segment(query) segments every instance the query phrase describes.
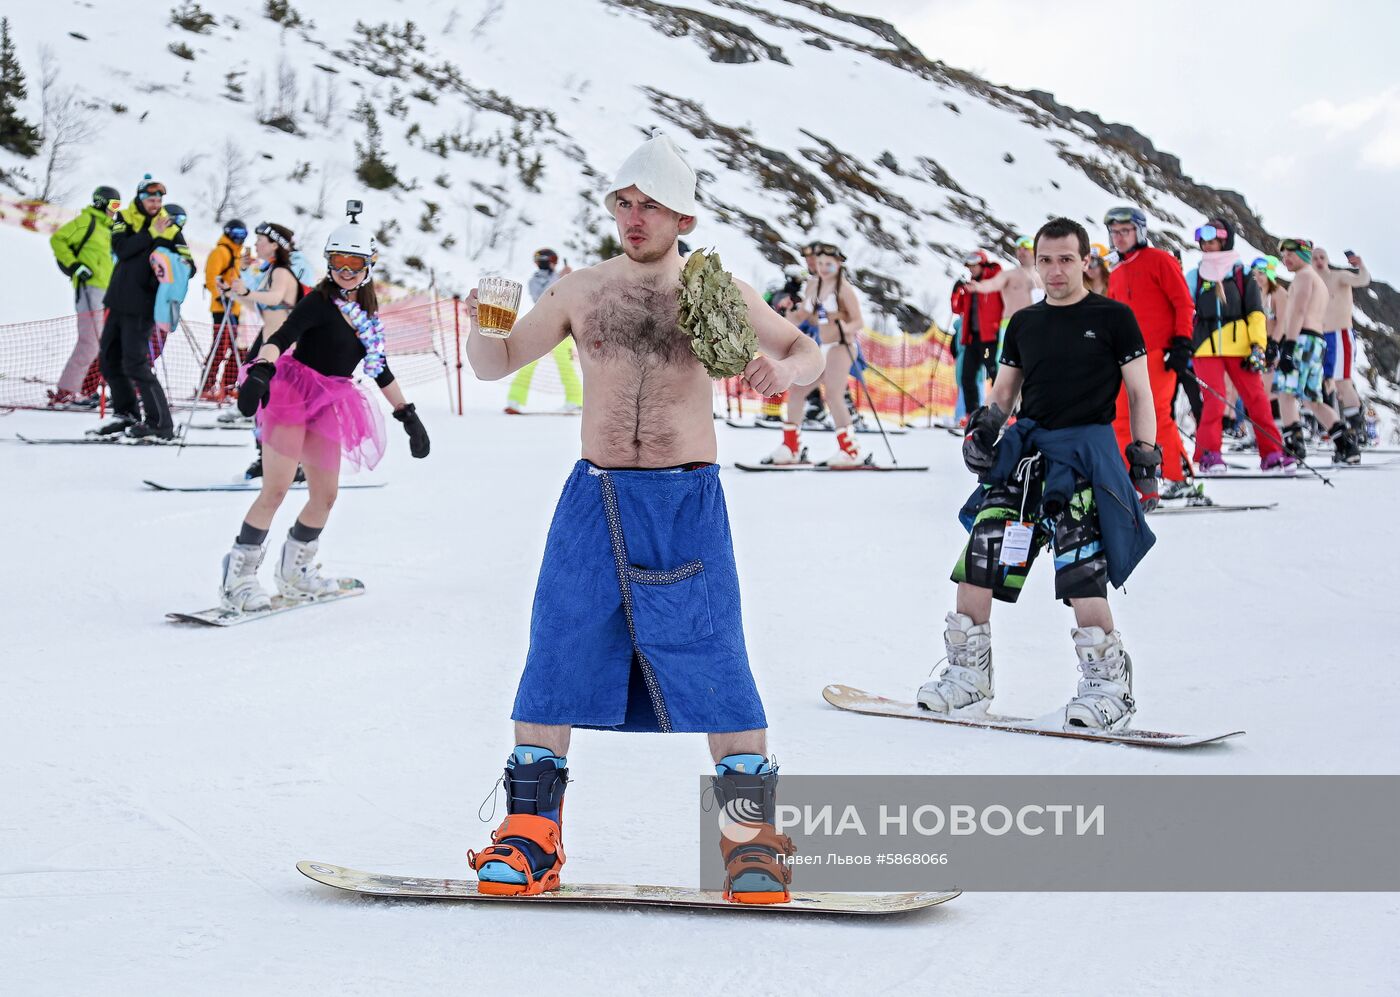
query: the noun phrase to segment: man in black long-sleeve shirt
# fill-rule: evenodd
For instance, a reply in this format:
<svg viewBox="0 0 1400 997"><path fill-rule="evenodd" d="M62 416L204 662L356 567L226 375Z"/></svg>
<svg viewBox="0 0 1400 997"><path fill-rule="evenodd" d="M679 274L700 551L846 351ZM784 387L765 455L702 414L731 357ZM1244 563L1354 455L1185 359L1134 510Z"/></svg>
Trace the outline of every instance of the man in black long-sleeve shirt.
<svg viewBox="0 0 1400 997"><path fill-rule="evenodd" d="M138 186L134 200L113 220L112 249L117 261L103 302L109 313L100 338L99 367L111 390L114 419L97 431L104 436L123 432L134 438L172 439L174 426L169 404L153 369L150 348L157 284L150 262L151 253L163 246L172 248L188 261L190 257L181 229L163 209L164 186L147 175Z"/></svg>

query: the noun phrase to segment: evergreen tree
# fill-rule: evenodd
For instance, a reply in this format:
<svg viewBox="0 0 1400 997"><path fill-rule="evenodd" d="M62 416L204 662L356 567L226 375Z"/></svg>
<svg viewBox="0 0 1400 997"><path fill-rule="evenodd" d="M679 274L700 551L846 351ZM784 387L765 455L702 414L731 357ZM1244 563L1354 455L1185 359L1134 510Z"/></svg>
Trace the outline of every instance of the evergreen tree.
<svg viewBox="0 0 1400 997"><path fill-rule="evenodd" d="M18 112L18 104L26 97L27 91L23 72L16 56L10 36L8 18L0 18L0 147L24 157L32 157L38 153L42 141L38 128L24 119Z"/></svg>

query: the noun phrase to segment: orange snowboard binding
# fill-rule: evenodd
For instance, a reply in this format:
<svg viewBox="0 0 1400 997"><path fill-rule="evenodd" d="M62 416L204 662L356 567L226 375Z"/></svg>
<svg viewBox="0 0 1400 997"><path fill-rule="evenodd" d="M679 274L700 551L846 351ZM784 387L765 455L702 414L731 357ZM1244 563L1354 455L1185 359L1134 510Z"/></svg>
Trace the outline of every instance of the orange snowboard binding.
<svg viewBox="0 0 1400 997"><path fill-rule="evenodd" d="M797 849L789 836L778 833L772 824L738 824L729 826L721 838L721 848L726 864L725 900L749 904L773 904L790 902L789 884L792 878L792 869L780 856L793 856ZM754 836L745 842L732 840L737 836L748 837L749 833Z"/></svg>
<svg viewBox="0 0 1400 997"><path fill-rule="evenodd" d="M468 850L467 858L478 878L478 892L484 895L507 896L530 896L557 889L560 885L560 871L566 859L562 847L562 802L568 779L566 759L553 754L549 749L530 745L517 745L507 762L503 782L506 791L508 816L492 834L492 844L480 852Z"/></svg>
<svg viewBox="0 0 1400 997"><path fill-rule="evenodd" d="M778 833L775 826L777 769L763 754L730 754L716 764L716 776L712 783L715 799L722 809L720 848L726 869L724 898L732 902L751 904L776 904L790 902L791 867L783 860L797 851L789 836Z"/></svg>
<svg viewBox="0 0 1400 997"><path fill-rule="evenodd" d="M560 886L560 871L566 860L562 847L560 827L554 820L531 814L513 814L508 816L491 836L493 844L480 852L469 850L466 857L478 876L478 890L482 895L529 896L556 889Z"/></svg>

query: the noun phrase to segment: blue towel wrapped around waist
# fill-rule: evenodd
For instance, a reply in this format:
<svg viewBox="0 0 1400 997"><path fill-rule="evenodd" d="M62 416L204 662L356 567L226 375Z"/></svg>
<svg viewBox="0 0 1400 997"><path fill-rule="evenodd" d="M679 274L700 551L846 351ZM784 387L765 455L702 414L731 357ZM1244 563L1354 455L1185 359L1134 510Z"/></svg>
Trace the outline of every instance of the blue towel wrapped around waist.
<svg viewBox="0 0 1400 997"><path fill-rule="evenodd" d="M528 654L512 716L517 721L625 730L725 732L766 728L766 718L749 666L742 627L738 582L725 503L716 464L692 470L606 470L580 460L566 483L549 532L535 596Z"/></svg>
<svg viewBox="0 0 1400 997"><path fill-rule="evenodd" d="M997 445L995 464L982 481L987 484L999 484L1011 477L1021 459L1038 451L1045 455L1046 466L1041 506L1043 512L1054 513L1063 508L1072 496L1077 477L1091 482L1111 584L1120 588L1157 539L1148 526L1110 425L1087 425L1055 430L1042 429L1031 419L1021 418L1008 427ZM970 530L985 491L979 485L962 508L959 517L965 528Z"/></svg>

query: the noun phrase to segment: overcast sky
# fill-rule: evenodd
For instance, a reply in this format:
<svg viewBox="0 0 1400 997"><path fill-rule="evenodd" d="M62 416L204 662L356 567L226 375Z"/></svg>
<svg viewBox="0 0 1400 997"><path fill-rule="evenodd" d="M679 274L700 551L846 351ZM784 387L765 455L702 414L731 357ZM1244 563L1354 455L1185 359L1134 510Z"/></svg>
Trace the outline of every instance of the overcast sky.
<svg viewBox="0 0 1400 997"><path fill-rule="evenodd" d="M1279 0L1266 4L1231 3L1187 6L1066 0L847 0L839 6L889 20L928 56L977 73L995 83L1052 91L1062 102L1135 127L1162 149L1181 157L1184 171L1202 184L1242 191L1272 232L1314 238L1339 261L1344 249L1355 249L1381 279L1400 286L1400 245L1389 241L1389 230L1400 218L1400 3Z"/></svg>

